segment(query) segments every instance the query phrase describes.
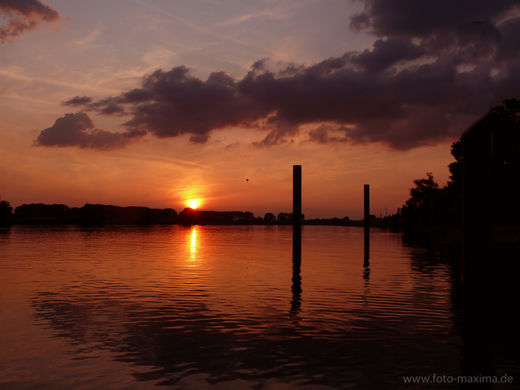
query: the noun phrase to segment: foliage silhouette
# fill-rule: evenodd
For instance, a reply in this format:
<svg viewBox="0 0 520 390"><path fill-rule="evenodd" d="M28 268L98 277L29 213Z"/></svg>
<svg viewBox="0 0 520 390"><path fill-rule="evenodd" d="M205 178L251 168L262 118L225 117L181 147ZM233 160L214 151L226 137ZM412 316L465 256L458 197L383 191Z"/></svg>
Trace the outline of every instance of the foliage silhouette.
<svg viewBox="0 0 520 390"><path fill-rule="evenodd" d="M466 232L472 230L481 232L478 240L488 239L494 242L501 241L517 243L520 239L519 223L520 219L520 191L515 183L520 176L520 101L515 99L504 100L502 105L493 108L467 131L451 147L451 153L455 160L449 166L450 175L447 186L440 188L431 173L427 173L425 178L414 181L415 187L410 190L410 197L403 206L401 214L391 216L385 222L387 226L402 227L408 240L441 246L458 244L462 239L463 220ZM476 237L471 236L470 240L475 241Z"/></svg>
<svg viewBox="0 0 520 390"><path fill-rule="evenodd" d="M5 201L0 201L0 225L7 225L11 224L13 219L12 208L9 202Z"/></svg>

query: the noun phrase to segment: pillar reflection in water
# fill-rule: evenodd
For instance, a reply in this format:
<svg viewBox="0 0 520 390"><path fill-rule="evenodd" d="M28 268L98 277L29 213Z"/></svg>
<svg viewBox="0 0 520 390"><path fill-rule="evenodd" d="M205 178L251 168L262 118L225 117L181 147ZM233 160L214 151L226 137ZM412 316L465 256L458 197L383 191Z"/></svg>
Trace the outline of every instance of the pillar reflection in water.
<svg viewBox="0 0 520 390"><path fill-rule="evenodd" d="M364 261L363 268L364 266L363 279L368 280L370 276L369 260L370 250L370 185L365 183L364 188Z"/></svg>
<svg viewBox="0 0 520 390"><path fill-rule="evenodd" d="M292 296L290 313L293 315L299 314L301 307L302 284L301 273L301 224L293 224L293 238L292 242L293 246L292 251L292 264L293 268L292 273Z"/></svg>
<svg viewBox="0 0 520 390"><path fill-rule="evenodd" d="M367 226L365 226L364 231L364 252L363 273L363 278L367 281L370 277L370 228Z"/></svg>

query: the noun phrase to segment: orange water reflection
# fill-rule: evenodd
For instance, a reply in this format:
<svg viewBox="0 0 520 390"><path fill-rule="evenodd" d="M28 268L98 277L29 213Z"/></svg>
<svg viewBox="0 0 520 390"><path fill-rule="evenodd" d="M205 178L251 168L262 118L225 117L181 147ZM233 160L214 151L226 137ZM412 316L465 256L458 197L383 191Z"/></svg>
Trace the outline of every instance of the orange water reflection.
<svg viewBox="0 0 520 390"><path fill-rule="evenodd" d="M197 260L197 250L198 240L197 235L198 231L197 230L197 226L193 226L191 229L189 236L189 262L193 262Z"/></svg>
<svg viewBox="0 0 520 390"><path fill-rule="evenodd" d="M305 226L299 256L291 251L292 228L283 226L232 227L226 226L169 226L152 228L114 227L90 229L40 230L15 227L0 251L0 293L3 313L9 313L10 321L0 321L0 384L18 381L28 372L36 373L28 381L40 384L46 379L37 368L49 361L56 362L56 377L72 388L76 378L98 373L93 386L100 388L119 387L106 381L113 377L140 387L156 382L188 389L190 380L207 378L229 388L225 380L239 378L251 388L264 386L267 381L319 383L330 388L344 388L360 378L371 378L375 369L380 371L382 384L394 380L397 372L427 371L432 366L445 371L458 365L460 339L453 332L448 271L445 265L423 261L421 253L415 255L401 243L400 236L376 230L371 240L370 277L365 277L367 259L363 255L363 230L358 228ZM393 351L415 357L413 361L397 359ZM191 388L210 388L206 381ZM383 355L381 366L372 356ZM85 362L81 366L72 364L70 360ZM12 368L2 371L7 362Z"/></svg>

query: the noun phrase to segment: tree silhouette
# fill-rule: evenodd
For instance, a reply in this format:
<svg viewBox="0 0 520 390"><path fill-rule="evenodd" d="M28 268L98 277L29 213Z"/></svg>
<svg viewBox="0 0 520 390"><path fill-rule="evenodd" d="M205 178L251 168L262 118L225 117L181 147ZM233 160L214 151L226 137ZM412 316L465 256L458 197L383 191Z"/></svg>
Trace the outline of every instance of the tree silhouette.
<svg viewBox="0 0 520 390"><path fill-rule="evenodd" d="M264 216L264 223L270 225L271 225L276 223L276 218L274 214L270 212L266 212Z"/></svg>
<svg viewBox="0 0 520 390"><path fill-rule="evenodd" d="M0 225L7 225L12 223L13 217L12 211L13 209L8 201L1 201L0 204Z"/></svg>
<svg viewBox="0 0 520 390"><path fill-rule="evenodd" d="M431 173L427 173L426 178L414 180L415 187L410 190L410 197L402 209L401 222L408 236L423 236L440 235L455 241L460 236L462 225L462 214L472 217L464 221L466 228L472 227L484 232L484 225L518 225L520 218L520 191L516 183L520 175L520 100L510 99L493 108L470 128L455 142L451 146L451 153L455 161L449 164L450 177L446 186L441 188L435 182Z"/></svg>
<svg viewBox="0 0 520 390"><path fill-rule="evenodd" d="M412 188L410 191L411 198L406 201L406 207L413 209L417 209L423 207L428 206L428 204L435 195L439 188L438 184L434 180L433 176L431 172L426 172L427 178L423 179L418 179L414 180L415 188Z"/></svg>

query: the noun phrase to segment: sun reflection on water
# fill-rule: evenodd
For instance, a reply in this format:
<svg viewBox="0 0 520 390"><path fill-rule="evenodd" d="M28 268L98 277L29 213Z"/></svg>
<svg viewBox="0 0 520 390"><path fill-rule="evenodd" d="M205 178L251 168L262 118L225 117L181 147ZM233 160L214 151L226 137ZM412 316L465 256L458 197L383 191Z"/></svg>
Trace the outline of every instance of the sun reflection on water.
<svg viewBox="0 0 520 390"><path fill-rule="evenodd" d="M194 261L196 260L197 250L197 227L193 226L191 230L189 246L190 257L190 261Z"/></svg>

